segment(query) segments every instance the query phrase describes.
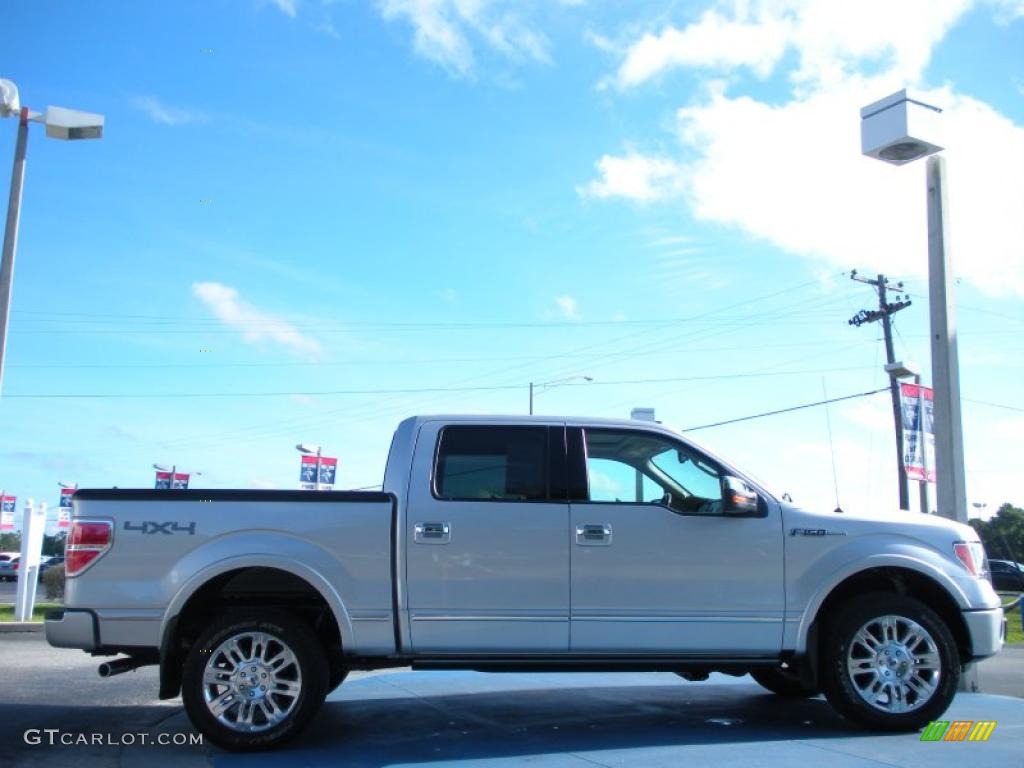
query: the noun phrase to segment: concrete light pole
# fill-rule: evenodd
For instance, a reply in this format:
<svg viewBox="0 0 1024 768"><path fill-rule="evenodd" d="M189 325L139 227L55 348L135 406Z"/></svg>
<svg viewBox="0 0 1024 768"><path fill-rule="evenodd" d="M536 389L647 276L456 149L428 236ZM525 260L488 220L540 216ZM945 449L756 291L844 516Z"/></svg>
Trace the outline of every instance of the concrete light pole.
<svg viewBox="0 0 1024 768"><path fill-rule="evenodd" d="M36 113L21 105L17 86L9 80L0 79L0 117L18 116L19 121L0 268L0 393L2 388L7 334L24 177L29 122L44 123L47 137L70 140L101 138L104 121L104 116L56 107L48 107L45 114Z"/></svg>
<svg viewBox="0 0 1024 768"><path fill-rule="evenodd" d="M966 497L957 340L955 323L953 270L948 245L947 201L945 183L945 163L943 157L928 157L926 173L930 318L936 470L936 504L937 514L966 524L968 519ZM905 89L861 109L861 132L862 154L899 166L936 153L943 149L938 138L941 134L940 109L909 96ZM960 690L978 690L977 672L973 664L963 668Z"/></svg>

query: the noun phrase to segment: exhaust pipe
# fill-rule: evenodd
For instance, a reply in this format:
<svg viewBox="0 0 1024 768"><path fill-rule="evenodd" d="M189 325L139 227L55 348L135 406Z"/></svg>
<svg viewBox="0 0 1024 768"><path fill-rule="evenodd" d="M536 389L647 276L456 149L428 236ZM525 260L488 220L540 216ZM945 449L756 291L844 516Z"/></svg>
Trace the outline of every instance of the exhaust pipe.
<svg viewBox="0 0 1024 768"><path fill-rule="evenodd" d="M154 664L158 662L146 658L127 657L101 663L98 668L98 673L101 678L105 678L131 671L140 667Z"/></svg>

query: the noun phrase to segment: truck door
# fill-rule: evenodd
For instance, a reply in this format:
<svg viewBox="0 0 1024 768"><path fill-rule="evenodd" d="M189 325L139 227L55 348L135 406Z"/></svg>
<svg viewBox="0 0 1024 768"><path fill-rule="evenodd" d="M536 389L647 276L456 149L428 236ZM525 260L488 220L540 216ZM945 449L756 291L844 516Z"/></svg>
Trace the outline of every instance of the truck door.
<svg viewBox="0 0 1024 768"><path fill-rule="evenodd" d="M651 430L568 428L570 478L574 478L570 515L571 557L571 650L582 653L595 652L768 656L781 651L784 610L783 547L780 512L776 504L764 498L758 516L740 517L722 515L720 466L680 440Z"/></svg>
<svg viewBox="0 0 1024 768"><path fill-rule="evenodd" d="M413 653L565 652L569 649L569 574L568 505L565 487L565 425L448 424L428 422L419 430L413 462L404 542L407 555L407 602Z"/></svg>

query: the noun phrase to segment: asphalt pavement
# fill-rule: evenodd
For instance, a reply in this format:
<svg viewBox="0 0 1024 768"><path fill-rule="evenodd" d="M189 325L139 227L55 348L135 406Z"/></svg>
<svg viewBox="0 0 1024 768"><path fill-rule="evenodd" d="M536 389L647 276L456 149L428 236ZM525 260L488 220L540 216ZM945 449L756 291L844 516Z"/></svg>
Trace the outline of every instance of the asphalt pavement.
<svg viewBox="0 0 1024 768"><path fill-rule="evenodd" d="M492 766L625 766L734 765L783 766L828 763L831 768L893 766L943 768L970 761L972 768L1024 765L1024 699L988 694L959 694L944 719L997 721L988 743L922 743L919 734L880 734L863 731L840 720L821 698L789 702L767 693L749 679L715 675L704 683L687 683L670 674L499 674L392 671L353 675L329 699L308 732L286 750L265 754L236 756L207 745L141 744L142 739L187 740L194 732L178 701L158 702L156 669L151 667L104 680L95 673L98 661L79 651L49 648L39 633L0 633L0 654L6 665L0 688L0 768L75 764L75 768L178 766L390 766L414 764ZM1011 648L979 669L983 686L999 680L1023 696L1024 649ZM48 745L45 729L60 729L55 739L99 736L114 744ZM25 732L34 728L38 733L39 744L26 743Z"/></svg>

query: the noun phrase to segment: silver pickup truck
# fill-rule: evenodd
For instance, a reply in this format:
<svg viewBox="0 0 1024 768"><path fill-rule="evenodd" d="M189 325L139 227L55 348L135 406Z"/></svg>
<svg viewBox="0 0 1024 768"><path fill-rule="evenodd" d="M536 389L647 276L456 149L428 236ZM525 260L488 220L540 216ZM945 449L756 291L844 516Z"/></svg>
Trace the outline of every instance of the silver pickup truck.
<svg viewBox="0 0 1024 768"><path fill-rule="evenodd" d="M1005 631L1003 611L989 580L985 553L973 529L941 518L903 513L876 518L808 512L781 501L745 474L658 423L528 417L420 416L402 421L394 435L381 493L223 490L78 490L66 552L66 608L46 615L48 642L114 658L99 666L104 677L149 664L160 664L160 698L181 697L191 720L212 742L234 751L270 748L296 736L350 671L410 665L414 669L663 671L700 681L713 671L747 675L780 696L824 695L839 713L870 728L915 730L944 713L958 687L962 664L998 653Z"/></svg>

